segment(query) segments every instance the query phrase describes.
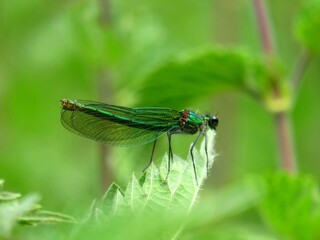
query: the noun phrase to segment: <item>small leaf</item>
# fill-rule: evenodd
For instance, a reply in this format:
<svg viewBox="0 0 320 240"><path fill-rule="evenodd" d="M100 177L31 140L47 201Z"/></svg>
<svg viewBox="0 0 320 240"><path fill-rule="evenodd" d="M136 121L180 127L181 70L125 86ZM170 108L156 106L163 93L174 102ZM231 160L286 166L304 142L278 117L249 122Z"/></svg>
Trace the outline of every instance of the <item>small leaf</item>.
<svg viewBox="0 0 320 240"><path fill-rule="evenodd" d="M17 193L15 193L4 191L0 191L0 201L8 201L16 199L21 197L21 194Z"/></svg>
<svg viewBox="0 0 320 240"><path fill-rule="evenodd" d="M306 4L299 17L296 24L296 33L297 37L301 42L311 53L320 54L320 30L319 32L320 26L320 1L318 0L311 0L306 2Z"/></svg>
<svg viewBox="0 0 320 240"><path fill-rule="evenodd" d="M78 223L78 221L74 218L70 216L63 214L55 212L48 211L42 210L40 210L35 212L30 214L30 213L20 217L18 219L20 224L34 225L40 223L57 223L61 222L72 223Z"/></svg>

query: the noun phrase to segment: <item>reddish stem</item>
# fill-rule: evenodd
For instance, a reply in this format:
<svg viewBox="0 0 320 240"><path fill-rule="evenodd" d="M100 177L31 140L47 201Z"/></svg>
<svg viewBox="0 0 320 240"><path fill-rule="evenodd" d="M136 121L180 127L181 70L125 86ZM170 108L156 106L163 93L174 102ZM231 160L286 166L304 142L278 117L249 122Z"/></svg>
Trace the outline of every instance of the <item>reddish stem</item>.
<svg viewBox="0 0 320 240"><path fill-rule="evenodd" d="M264 51L266 54L270 54L274 52L274 47L272 37L270 30L270 26L269 26L266 8L263 0L253 0L253 2L256 14L257 19L263 47Z"/></svg>
<svg viewBox="0 0 320 240"><path fill-rule="evenodd" d="M296 167L294 150L292 140L291 128L290 126L289 109L284 111L274 113L279 149L281 157L281 164L284 170L288 172L292 172L296 171ZM270 64L270 56L275 54L275 49L271 32L268 20L268 13L266 9L265 2L264 0L253 0L254 9L256 14L263 50L265 54L266 58L266 64ZM270 79L272 86L273 96L275 100L281 98L281 89L280 82L275 76Z"/></svg>
<svg viewBox="0 0 320 240"><path fill-rule="evenodd" d="M282 167L288 172L294 173L297 170L296 167L295 155L293 150L292 135L290 120L287 112L280 112L275 114L275 120L277 129L277 133L280 150L281 157L282 161Z"/></svg>

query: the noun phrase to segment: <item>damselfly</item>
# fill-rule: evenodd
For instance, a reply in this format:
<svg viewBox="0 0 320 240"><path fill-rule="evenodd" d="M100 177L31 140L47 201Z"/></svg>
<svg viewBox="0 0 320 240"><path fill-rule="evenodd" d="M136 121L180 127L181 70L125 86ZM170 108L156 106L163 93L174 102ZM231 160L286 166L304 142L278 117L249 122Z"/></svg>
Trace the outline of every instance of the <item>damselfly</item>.
<svg viewBox="0 0 320 240"><path fill-rule="evenodd" d="M208 171L207 137L206 132L208 128L215 130L219 121L216 115L207 114L203 116L189 110L174 110L169 108L155 107L131 108L123 107L90 101L61 99L62 106L61 121L64 127L74 133L100 142L118 146L123 146L143 144L154 141L150 162L147 167L152 163L153 154L155 149L157 139L163 135L167 134L169 144L168 157L168 167L167 178L170 171L170 162L173 158L171 143L171 136L175 134L194 134L198 133L190 148L190 152L196 181L198 184L196 169L193 154L193 149L200 136L204 134L205 142L205 151L207 159L206 166Z"/></svg>

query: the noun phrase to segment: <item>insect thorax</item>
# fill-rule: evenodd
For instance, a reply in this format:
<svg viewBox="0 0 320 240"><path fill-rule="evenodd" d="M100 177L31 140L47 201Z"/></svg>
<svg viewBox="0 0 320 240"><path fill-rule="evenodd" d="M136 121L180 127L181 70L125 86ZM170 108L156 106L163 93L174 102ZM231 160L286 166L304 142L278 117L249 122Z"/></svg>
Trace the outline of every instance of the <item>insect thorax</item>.
<svg viewBox="0 0 320 240"><path fill-rule="evenodd" d="M203 117L202 117L191 111L187 110L184 110L180 112L181 116L179 123L181 131L190 134L195 134L199 129L203 123Z"/></svg>

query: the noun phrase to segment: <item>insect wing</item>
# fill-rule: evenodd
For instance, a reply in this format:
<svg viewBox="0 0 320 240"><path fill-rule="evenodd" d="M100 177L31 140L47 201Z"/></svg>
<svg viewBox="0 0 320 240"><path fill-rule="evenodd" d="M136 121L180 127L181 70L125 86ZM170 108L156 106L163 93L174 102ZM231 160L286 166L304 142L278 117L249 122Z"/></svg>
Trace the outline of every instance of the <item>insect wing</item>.
<svg viewBox="0 0 320 240"><path fill-rule="evenodd" d="M178 111L166 108L129 108L88 101L76 101L79 107L75 109L62 109L61 120L63 126L72 132L85 137L101 142L119 146L135 145L147 143L152 141L174 128L178 127L179 115Z"/></svg>

